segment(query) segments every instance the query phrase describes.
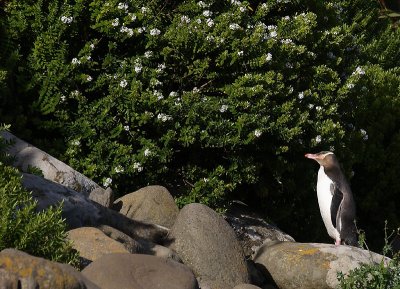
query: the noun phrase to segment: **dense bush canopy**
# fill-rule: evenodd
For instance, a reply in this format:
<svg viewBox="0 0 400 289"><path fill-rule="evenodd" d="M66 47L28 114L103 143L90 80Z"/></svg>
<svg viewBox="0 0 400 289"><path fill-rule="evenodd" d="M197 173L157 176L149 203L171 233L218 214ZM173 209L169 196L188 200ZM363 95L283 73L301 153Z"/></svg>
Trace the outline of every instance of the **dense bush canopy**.
<svg viewBox="0 0 400 289"><path fill-rule="evenodd" d="M299 240L321 240L325 234L319 215L315 194L316 166L303 158L305 152L334 149L349 176L353 173L352 183L359 209L359 225L366 229L383 226L385 218L396 227L399 223L394 198L400 191L399 172L399 133L400 41L399 32L392 29L389 20L379 20L376 3L364 1L218 1L58 0L22 1L10 0L5 8L7 41L17 48L14 64L6 66L15 73L7 82L19 100L13 107L20 107L30 118L24 123L15 121L17 130L31 130L31 140L39 144L50 135L57 140L48 149L85 174L123 194L147 184L163 184L174 192L179 203L200 202L222 209L230 199L236 198L260 208L280 226ZM1 100L10 106L11 100Z"/></svg>

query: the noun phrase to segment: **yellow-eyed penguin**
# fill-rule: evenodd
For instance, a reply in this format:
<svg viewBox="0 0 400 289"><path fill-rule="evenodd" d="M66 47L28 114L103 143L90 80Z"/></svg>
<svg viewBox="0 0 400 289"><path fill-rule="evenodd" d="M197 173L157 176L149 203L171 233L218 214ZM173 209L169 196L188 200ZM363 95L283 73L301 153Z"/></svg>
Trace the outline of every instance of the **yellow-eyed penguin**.
<svg viewBox="0 0 400 289"><path fill-rule="evenodd" d="M323 151L316 154L306 154L305 157L315 160L320 164L320 168L318 172L317 191L318 201L322 218L328 233L335 241L335 245L343 244L357 246L357 232L355 224L356 210L355 204L350 186L341 170L339 163L334 153L327 151Z"/></svg>

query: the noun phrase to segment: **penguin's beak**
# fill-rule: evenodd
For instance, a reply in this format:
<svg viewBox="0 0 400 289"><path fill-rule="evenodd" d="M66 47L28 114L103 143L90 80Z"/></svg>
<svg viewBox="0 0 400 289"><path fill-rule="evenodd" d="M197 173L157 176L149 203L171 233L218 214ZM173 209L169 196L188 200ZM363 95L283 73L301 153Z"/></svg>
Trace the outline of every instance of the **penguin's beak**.
<svg viewBox="0 0 400 289"><path fill-rule="evenodd" d="M308 153L306 154L305 155L306 159L307 158L316 160L321 158L321 156L317 154L314 154Z"/></svg>

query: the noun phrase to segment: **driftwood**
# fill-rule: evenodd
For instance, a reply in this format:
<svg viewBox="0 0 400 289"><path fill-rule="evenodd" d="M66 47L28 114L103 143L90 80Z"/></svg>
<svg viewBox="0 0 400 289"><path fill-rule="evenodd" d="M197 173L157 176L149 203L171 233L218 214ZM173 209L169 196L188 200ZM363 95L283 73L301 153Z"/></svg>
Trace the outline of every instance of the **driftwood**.
<svg viewBox="0 0 400 289"><path fill-rule="evenodd" d="M14 142L7 152L16 159L14 166L25 172L29 172L29 167L34 167L39 169L42 171L44 178L60 184L73 190L84 194L87 196L95 189L105 190L92 180L83 175L64 163L45 152L22 140L7 131L3 131L0 134L4 139Z"/></svg>

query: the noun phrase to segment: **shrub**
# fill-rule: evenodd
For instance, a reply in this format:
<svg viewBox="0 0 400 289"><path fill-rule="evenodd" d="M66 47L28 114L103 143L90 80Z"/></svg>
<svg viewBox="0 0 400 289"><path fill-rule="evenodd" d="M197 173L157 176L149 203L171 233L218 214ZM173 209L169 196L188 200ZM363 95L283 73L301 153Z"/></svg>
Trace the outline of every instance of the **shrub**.
<svg viewBox="0 0 400 289"><path fill-rule="evenodd" d="M398 70L389 68L400 60L390 60L390 53L399 53L390 44L381 58L375 55L384 40L373 35L383 33L390 39L389 24L373 25L377 5L360 1L323 2L319 1L201 1L83 0L21 1L11 0L5 8L12 38L18 43L26 75L30 76L25 94L35 98L34 108L42 113L41 128L60 133L66 144L61 157L74 167L105 186L110 185L121 194L145 185L157 183L168 187L174 192L180 205L190 202L201 202L213 207L222 208L230 198L238 198L264 208L277 223L296 237L303 238L310 229L325 234L316 202L304 201L314 197L315 171L302 157L309 150L335 149L348 174L355 163L362 167L369 153L389 150L387 143L379 144L380 125L369 121L387 113L386 123L393 121L393 128L384 132L383 138L394 136L399 128L397 119L399 76ZM370 160L386 164L374 153ZM369 177L375 170L367 170L365 174Z"/></svg>
<svg viewBox="0 0 400 289"><path fill-rule="evenodd" d="M36 256L43 257L55 261L72 264L78 266L78 255L71 245L66 239L66 225L61 215L62 209L62 203L57 207L48 209L40 212L36 212L36 201L33 200L30 192L26 191L21 184L21 174L14 168L5 164L3 155L0 155L0 251L6 248L15 248ZM0 136L0 151L3 151L6 144ZM3 128L0 127L0 133Z"/></svg>

